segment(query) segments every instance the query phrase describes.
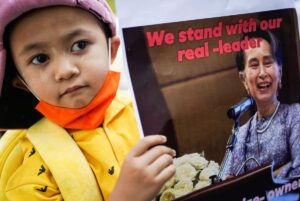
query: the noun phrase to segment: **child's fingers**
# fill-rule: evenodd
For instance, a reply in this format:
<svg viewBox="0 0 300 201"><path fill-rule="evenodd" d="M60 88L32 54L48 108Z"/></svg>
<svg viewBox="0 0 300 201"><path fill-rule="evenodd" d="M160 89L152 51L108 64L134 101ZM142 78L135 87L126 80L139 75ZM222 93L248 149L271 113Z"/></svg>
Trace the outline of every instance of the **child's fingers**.
<svg viewBox="0 0 300 201"><path fill-rule="evenodd" d="M152 163L160 157L164 155L166 155L170 156L170 158L174 157L176 154L175 150L172 149L168 147L162 145L158 145L151 148L146 152L142 155L140 159L142 163L146 165L150 165Z"/></svg>
<svg viewBox="0 0 300 201"><path fill-rule="evenodd" d="M149 168L154 176L155 177L161 173L164 169L173 164L173 157L171 155L167 154L164 154L160 156L154 161L153 162L153 163L149 165Z"/></svg>
<svg viewBox="0 0 300 201"><path fill-rule="evenodd" d="M164 183L168 180L175 174L176 170L175 166L172 164L171 164L163 169L162 170L156 177L155 180L160 183Z"/></svg>
<svg viewBox="0 0 300 201"><path fill-rule="evenodd" d="M128 155L135 157L139 156L143 154L150 148L156 145L165 143L167 139L166 138L165 136L161 135L150 135L152 136L147 136L140 140L138 143L131 151Z"/></svg>

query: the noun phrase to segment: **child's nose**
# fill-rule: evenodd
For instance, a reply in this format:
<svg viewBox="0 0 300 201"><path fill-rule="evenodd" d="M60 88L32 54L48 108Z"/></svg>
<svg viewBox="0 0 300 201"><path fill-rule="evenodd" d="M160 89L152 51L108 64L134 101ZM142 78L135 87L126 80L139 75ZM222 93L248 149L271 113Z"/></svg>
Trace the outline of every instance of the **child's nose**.
<svg viewBox="0 0 300 201"><path fill-rule="evenodd" d="M70 79L74 77L80 73L79 69L75 64L70 58L60 58L55 67L55 77L56 81L61 81Z"/></svg>

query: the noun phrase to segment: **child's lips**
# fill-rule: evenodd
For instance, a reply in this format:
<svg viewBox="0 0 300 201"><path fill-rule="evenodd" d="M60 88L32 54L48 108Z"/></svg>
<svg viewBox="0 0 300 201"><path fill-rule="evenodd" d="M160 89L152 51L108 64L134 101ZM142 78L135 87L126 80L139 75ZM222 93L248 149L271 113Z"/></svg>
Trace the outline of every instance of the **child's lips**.
<svg viewBox="0 0 300 201"><path fill-rule="evenodd" d="M61 96L65 96L64 95L72 93L77 91L81 89L82 88L87 87L83 85L75 85L77 86L73 86L66 89L61 95Z"/></svg>

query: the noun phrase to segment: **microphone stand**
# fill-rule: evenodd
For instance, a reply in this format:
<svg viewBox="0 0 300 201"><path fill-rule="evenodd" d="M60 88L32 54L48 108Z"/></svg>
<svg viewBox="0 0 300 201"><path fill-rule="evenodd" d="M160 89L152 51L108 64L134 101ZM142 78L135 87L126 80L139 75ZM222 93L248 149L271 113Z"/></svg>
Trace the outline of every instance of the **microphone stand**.
<svg viewBox="0 0 300 201"><path fill-rule="evenodd" d="M225 167L226 167L229 160L229 157L235 145L236 141L236 135L239 130L240 124L240 118L245 111L254 105L254 99L250 96L248 96L239 103L230 108L227 112L228 117L234 119L234 124L232 130L232 134L230 135L226 145L226 150L220 169L219 174L211 177L212 183L214 183L221 182L224 176L225 171Z"/></svg>
<svg viewBox="0 0 300 201"><path fill-rule="evenodd" d="M230 155L235 145L236 141L236 133L238 132L240 125L239 120L239 116L237 119L236 117L232 130L232 134L230 135L226 145L226 151L222 162L221 165L219 173L217 176L215 175L211 178L212 180L212 184L221 182L225 172L225 168L227 164L229 159L229 155Z"/></svg>

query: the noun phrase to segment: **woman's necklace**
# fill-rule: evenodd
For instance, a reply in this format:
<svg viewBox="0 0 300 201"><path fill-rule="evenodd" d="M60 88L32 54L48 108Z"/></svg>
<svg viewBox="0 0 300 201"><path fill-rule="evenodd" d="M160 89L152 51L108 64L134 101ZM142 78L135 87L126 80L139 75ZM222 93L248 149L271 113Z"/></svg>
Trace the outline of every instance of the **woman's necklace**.
<svg viewBox="0 0 300 201"><path fill-rule="evenodd" d="M264 127L259 129L259 128L256 129L257 133L259 133L260 134L265 132L269 127L274 117L278 110L280 103L279 101L274 112L271 117L268 121L268 122Z"/></svg>

